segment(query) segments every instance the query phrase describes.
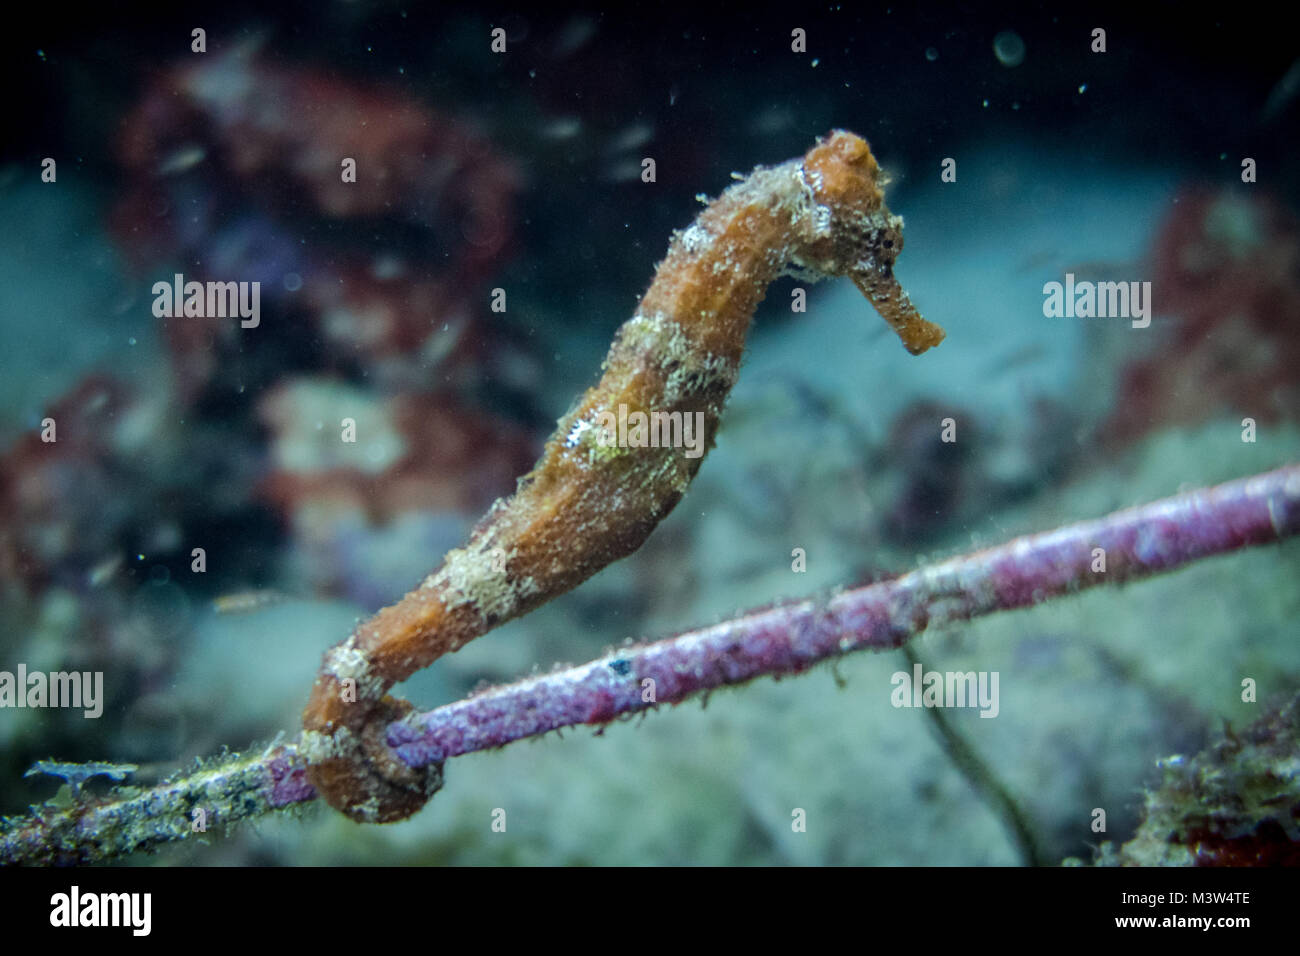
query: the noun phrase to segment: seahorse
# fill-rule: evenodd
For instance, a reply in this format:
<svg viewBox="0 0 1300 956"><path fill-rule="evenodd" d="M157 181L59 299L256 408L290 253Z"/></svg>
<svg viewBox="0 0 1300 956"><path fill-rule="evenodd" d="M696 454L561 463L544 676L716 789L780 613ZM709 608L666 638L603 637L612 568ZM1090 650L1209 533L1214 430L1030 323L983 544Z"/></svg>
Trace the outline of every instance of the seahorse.
<svg viewBox="0 0 1300 956"><path fill-rule="evenodd" d="M804 156L773 167L758 167L707 205L690 227L676 233L633 317L618 330L603 365L603 375L559 421L539 460L509 498L497 500L474 528L466 545L447 554L440 567L397 603L382 610L326 654L304 713L302 746L313 785L330 804L358 822L391 822L414 814L442 784L441 766L415 772L391 756L383 738L385 726L411 710L411 704L387 695L392 686L493 628L573 588L607 565L635 551L684 495L704 456L671 446L620 447L602 423L619 412L703 414L705 451L712 447L726 398L735 383L750 322L770 283L790 268L802 275L851 278L914 356L942 342L944 331L921 316L893 274L894 264L903 247L902 220L886 208L878 164L864 139L838 129L818 141Z"/></svg>

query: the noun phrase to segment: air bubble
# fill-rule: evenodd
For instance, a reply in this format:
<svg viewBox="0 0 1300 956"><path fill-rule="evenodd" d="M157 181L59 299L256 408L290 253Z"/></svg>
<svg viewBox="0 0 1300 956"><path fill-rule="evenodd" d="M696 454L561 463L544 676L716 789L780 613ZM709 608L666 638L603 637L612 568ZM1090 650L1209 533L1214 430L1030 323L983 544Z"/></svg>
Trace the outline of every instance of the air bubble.
<svg viewBox="0 0 1300 956"><path fill-rule="evenodd" d="M995 37L993 43L993 50L999 62L1003 65L1010 68L1020 65L1025 58L1026 48L1023 40L1015 31L1008 30L998 33Z"/></svg>

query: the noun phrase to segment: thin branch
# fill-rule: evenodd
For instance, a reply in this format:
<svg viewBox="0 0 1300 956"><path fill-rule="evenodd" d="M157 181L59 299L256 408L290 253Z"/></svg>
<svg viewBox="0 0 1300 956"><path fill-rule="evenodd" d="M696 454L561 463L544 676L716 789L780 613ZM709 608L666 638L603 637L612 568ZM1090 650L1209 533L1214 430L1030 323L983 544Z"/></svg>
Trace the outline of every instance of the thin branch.
<svg viewBox="0 0 1300 956"><path fill-rule="evenodd" d="M119 787L104 799L84 795L69 806L57 806L55 800L34 808L26 818L9 818L0 823L0 863L68 865L109 860L169 842L206 836L207 832L313 799L317 796L305 776L306 764L291 744L199 762L193 770L150 788Z"/></svg>
<svg viewBox="0 0 1300 956"><path fill-rule="evenodd" d="M963 737L945 713L943 708L927 707L924 712L931 722L942 748L955 767L985 802L1000 818L1015 840L1023 866L1044 866L1053 863L1044 857L1030 816L988 763L982 758L970 742ZM900 649L911 667L921 663L909 642Z"/></svg>
<svg viewBox="0 0 1300 956"><path fill-rule="evenodd" d="M820 598L787 603L651 644L630 647L587 664L511 684L426 713L413 714L388 726L387 743L404 763L415 768L573 725L597 724L759 676L793 673L850 651L896 648L927 628L1030 605L1097 586L1148 577L1217 554L1281 540L1300 533L1300 465L1290 465L1271 472L1191 492L927 566L894 579ZM229 824L315 799L295 746L282 744L255 755L235 755L148 790L127 788L61 808L46 804L24 818L6 821L0 836L0 862L63 863L101 860L196 835L194 809L202 809L209 827Z"/></svg>

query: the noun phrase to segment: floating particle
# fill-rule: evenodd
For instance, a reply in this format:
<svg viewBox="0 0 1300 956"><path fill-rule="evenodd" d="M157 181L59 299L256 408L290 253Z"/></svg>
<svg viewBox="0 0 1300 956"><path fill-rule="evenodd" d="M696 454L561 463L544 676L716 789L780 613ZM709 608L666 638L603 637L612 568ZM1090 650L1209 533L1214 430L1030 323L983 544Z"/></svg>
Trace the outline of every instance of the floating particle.
<svg viewBox="0 0 1300 956"><path fill-rule="evenodd" d="M993 48L995 55L1000 63L1009 68L1020 65L1024 61L1026 49L1024 41L1015 31L1006 30L997 34L993 41Z"/></svg>
<svg viewBox="0 0 1300 956"><path fill-rule="evenodd" d="M1080 95L1086 92L1089 84L1083 83L1078 86L1077 90Z"/></svg>
<svg viewBox="0 0 1300 956"><path fill-rule="evenodd" d="M654 139L654 126L648 123L640 122L631 125L625 128L612 138L607 148L607 154L622 153L638 150Z"/></svg>
<svg viewBox="0 0 1300 956"><path fill-rule="evenodd" d="M123 557L120 553L110 556L96 565L88 574L88 583L93 588L101 587L109 581L121 568L123 561Z"/></svg>
<svg viewBox="0 0 1300 956"><path fill-rule="evenodd" d="M260 610L280 603L288 599L283 593L269 589L257 589L222 595L212 600L212 609L219 614L241 614Z"/></svg>
<svg viewBox="0 0 1300 956"><path fill-rule="evenodd" d="M939 57L939 53L937 49L933 47L928 47L925 51L925 58L931 62L937 61Z"/></svg>
<svg viewBox="0 0 1300 956"><path fill-rule="evenodd" d="M558 117L544 122L539 131L542 138L549 140L565 140L574 138L582 132L582 122L578 117Z"/></svg>
<svg viewBox="0 0 1300 956"><path fill-rule="evenodd" d="M602 173L604 180L611 182L630 182L639 178L642 171L640 161L635 158L629 158L624 160L614 162L605 167Z"/></svg>
<svg viewBox="0 0 1300 956"><path fill-rule="evenodd" d="M1300 94L1300 58L1290 66L1287 72L1271 91L1261 114L1261 118L1266 121L1272 120L1283 112L1288 104Z"/></svg>
<svg viewBox="0 0 1300 956"><path fill-rule="evenodd" d="M206 150L201 146L190 144L179 148L170 154L159 166L157 171L160 176L173 175L187 171L202 162L207 156Z"/></svg>
<svg viewBox="0 0 1300 956"><path fill-rule="evenodd" d="M575 16L566 23L555 38L552 49L552 56L557 59L562 59L572 55L580 50L594 38L598 29L597 21L589 16Z"/></svg>
<svg viewBox="0 0 1300 956"><path fill-rule="evenodd" d="M756 135L773 135L788 130L794 126L798 118L795 111L785 106L770 105L757 115L749 125L749 130Z"/></svg>

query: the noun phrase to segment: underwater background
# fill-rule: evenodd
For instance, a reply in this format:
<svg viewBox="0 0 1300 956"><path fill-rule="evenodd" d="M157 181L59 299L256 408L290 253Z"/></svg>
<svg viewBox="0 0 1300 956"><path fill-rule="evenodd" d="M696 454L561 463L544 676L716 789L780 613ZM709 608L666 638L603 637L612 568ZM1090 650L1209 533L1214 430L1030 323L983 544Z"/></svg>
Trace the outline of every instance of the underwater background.
<svg viewBox="0 0 1300 956"><path fill-rule="evenodd" d="M948 331L937 350L910 358L851 283L778 279L760 308L716 444L684 499L641 549L563 597L441 659L398 690L425 709L557 664L585 662L628 638L658 638L765 604L886 577L938 558L1300 460L1300 231L1297 227L1300 48L1250 9L1211 16L1173 4L904 9L848 4L729 13L704 9L517 12L393 3L332 2L36 14L2 41L9 106L0 152L0 670L103 672L103 712L0 707L0 814L54 797L61 781L27 771L39 760L137 765L131 782L150 783L206 757L295 734L320 657L360 620L414 587L533 463L557 420L596 378L614 332L632 313L671 237L740 172L799 156L833 128L861 134L889 175L888 204L907 224L897 273L921 311ZM1133 837L1161 761L1194 753L1300 690L1300 547L1294 540L924 635L911 649L927 669L1000 674L998 718L954 710L947 719L1031 822L1032 859L920 711L891 706L891 674L913 667L903 652L852 655L793 679L759 681L593 732L584 728L450 761L445 788L410 822L364 828L319 805L129 859L148 864L1054 864ZM260 320L157 318L151 287L175 276L261 282ZM1151 322L1044 315L1044 284L1074 280L1150 283ZM358 189L330 188L341 155L358 158ZM1258 683L1259 703L1242 701L1242 678ZM58 442L40 440L45 418L58 422ZM357 441L339 441L342 420L355 421Z"/></svg>

